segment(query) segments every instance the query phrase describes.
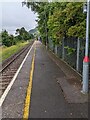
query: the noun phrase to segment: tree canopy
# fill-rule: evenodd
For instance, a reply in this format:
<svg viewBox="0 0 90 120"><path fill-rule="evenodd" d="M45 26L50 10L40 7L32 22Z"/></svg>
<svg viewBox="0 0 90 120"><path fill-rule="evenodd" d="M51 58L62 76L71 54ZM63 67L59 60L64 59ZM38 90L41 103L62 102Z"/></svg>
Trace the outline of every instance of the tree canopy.
<svg viewBox="0 0 90 120"><path fill-rule="evenodd" d="M19 29L16 29L16 36L12 35L11 35L5 30L4 29L1 33L2 43L2 45L4 45L8 47L14 45L18 42L21 41L25 41L33 38L34 36L28 32L26 31L24 27L23 27Z"/></svg>
<svg viewBox="0 0 90 120"><path fill-rule="evenodd" d="M86 14L83 13L83 3L75 2L48 2L50 3L46 2L28 2L26 3L27 7L31 7L31 10L38 13L38 21L37 19L38 25L38 29L43 40L44 42L48 34L48 37L52 38L52 39L55 43L59 43L59 42L62 38L67 36L72 37L72 36L74 37L85 38L86 30L85 31L86 27Z"/></svg>

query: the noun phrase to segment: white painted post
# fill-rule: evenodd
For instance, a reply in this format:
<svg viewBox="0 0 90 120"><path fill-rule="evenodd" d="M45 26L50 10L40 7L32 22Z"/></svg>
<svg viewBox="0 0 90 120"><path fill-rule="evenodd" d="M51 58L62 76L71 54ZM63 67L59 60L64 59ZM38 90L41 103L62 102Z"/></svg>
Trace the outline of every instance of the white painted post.
<svg viewBox="0 0 90 120"><path fill-rule="evenodd" d="M80 48L80 39L78 37L77 44L77 57L76 66L76 70L79 71L79 60Z"/></svg>
<svg viewBox="0 0 90 120"><path fill-rule="evenodd" d="M57 45L55 45L55 54L57 54Z"/></svg>
<svg viewBox="0 0 90 120"><path fill-rule="evenodd" d="M62 58L64 61L65 54L64 43L65 36L64 38L63 36L62 45Z"/></svg>

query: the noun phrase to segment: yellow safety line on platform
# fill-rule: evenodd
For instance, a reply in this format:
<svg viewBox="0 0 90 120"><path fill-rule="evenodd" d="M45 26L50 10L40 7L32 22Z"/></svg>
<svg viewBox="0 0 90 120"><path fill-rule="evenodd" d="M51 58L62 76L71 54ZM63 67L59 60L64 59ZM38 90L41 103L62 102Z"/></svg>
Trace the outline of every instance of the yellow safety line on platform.
<svg viewBox="0 0 90 120"><path fill-rule="evenodd" d="M36 47L35 45L34 52L34 53L31 66L30 75L29 85L28 86L27 91L26 95L27 93L26 97L25 102L23 115L23 119L28 120L29 114L30 110L29 112L30 108L31 96L32 86L32 82L34 70L35 57Z"/></svg>

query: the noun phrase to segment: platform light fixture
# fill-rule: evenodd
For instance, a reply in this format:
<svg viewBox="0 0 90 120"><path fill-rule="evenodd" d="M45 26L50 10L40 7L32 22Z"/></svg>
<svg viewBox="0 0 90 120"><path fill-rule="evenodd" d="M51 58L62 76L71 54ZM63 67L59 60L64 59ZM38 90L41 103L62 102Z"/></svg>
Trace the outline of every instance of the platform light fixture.
<svg viewBox="0 0 90 120"><path fill-rule="evenodd" d="M87 3L84 3L83 6L83 13L86 13L87 11Z"/></svg>

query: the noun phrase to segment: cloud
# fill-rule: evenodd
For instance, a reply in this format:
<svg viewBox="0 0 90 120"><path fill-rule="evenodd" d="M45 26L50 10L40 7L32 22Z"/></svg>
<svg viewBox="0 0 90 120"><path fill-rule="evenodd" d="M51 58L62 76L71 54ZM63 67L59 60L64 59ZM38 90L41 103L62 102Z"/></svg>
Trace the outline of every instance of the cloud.
<svg viewBox="0 0 90 120"><path fill-rule="evenodd" d="M2 28L6 29L5 28L9 30L7 31L14 31L18 28L24 27L28 30L32 29L33 27L34 29L37 24L36 21L35 21L37 17L35 16L38 16L31 11L31 10L26 7L22 7L21 3L15 2L16 3L10 2L5 2L7 3L2 3Z"/></svg>
<svg viewBox="0 0 90 120"><path fill-rule="evenodd" d="M6 3L6 2L10 3L8 2L14 2L12 3L17 2L23 2L23 0L0 0L0 2Z"/></svg>

